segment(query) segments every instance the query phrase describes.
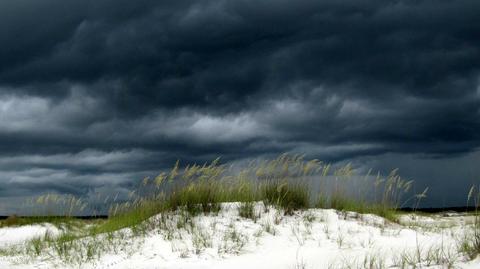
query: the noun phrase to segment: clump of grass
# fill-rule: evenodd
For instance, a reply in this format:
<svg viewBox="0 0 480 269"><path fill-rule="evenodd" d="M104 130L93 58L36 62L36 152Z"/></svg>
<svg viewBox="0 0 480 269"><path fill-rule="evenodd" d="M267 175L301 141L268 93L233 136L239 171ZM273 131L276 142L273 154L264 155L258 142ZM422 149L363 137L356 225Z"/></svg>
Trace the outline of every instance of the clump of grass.
<svg viewBox="0 0 480 269"><path fill-rule="evenodd" d="M330 202L327 206L323 206L321 207L331 208L342 211L365 211L365 205L363 202L359 204L359 201L355 199L342 194L334 193L331 197L329 202ZM321 203L319 200L319 204Z"/></svg>
<svg viewBox="0 0 480 269"><path fill-rule="evenodd" d="M271 222L272 221L266 220L265 222L261 223L262 229L266 232L274 236L277 234L277 231L275 227Z"/></svg>
<svg viewBox="0 0 480 269"><path fill-rule="evenodd" d="M349 164L339 168L333 172L334 182L334 186L331 194L320 193L316 205L319 208L331 208L342 211L352 211L360 213L368 213L377 215L396 222L398 210L406 203L415 198L417 202L415 207L417 207L420 200L426 197L427 188L422 193L414 195L404 201L404 195L409 193L414 181L404 179L399 176L397 168L393 170L384 178L378 173L372 184L370 171L364 176L364 180L359 179L359 182L352 182L361 184L357 187L358 193L347 192L346 188L348 181L355 176L355 172ZM367 193L371 192L373 189L373 197L367 197Z"/></svg>
<svg viewBox="0 0 480 269"><path fill-rule="evenodd" d="M454 249L450 247L443 244L435 245L431 245L425 248L417 244L414 249L406 249L395 254L392 258L392 266L400 268L418 268L438 266L442 268L456 268L455 265L459 257L458 252Z"/></svg>
<svg viewBox="0 0 480 269"><path fill-rule="evenodd" d="M38 196L36 199L32 199L29 203L34 209L37 215L44 216L55 216L68 218L81 213L87 208L88 204L84 200L73 195L66 195L51 193L46 194Z"/></svg>
<svg viewBox="0 0 480 269"><path fill-rule="evenodd" d="M304 209L308 208L310 201L310 195L308 187L304 184L298 183L290 183L286 181L270 181L263 184L261 190L264 201L267 205L272 205L284 209L285 214L291 215L295 210Z"/></svg>
<svg viewBox="0 0 480 269"><path fill-rule="evenodd" d="M244 247L248 242L249 239L247 235L245 235L242 233L236 228L234 223L231 223L228 227L224 234L222 238L222 241L218 249L218 253L221 254L239 254Z"/></svg>
<svg viewBox="0 0 480 269"><path fill-rule="evenodd" d="M477 191L476 195L471 195L474 197L473 199L475 206L474 218L473 237L473 243L472 241L473 248L477 255L479 255L480 253L480 191L478 187L477 186Z"/></svg>
<svg viewBox="0 0 480 269"><path fill-rule="evenodd" d="M221 208L220 204L224 202L251 202L257 200L257 191L252 182L246 179L245 173L241 172L234 176L227 174L227 166L219 164L219 158L209 164L188 166L181 172L179 172L178 161L172 171L165 177L169 179L168 183L175 185L172 192L167 195L167 202L168 206L171 210L184 209L188 211L193 215L201 213L217 213Z"/></svg>
<svg viewBox="0 0 480 269"><path fill-rule="evenodd" d="M162 212L166 207L164 201L162 200L142 199L137 199L132 202L127 202L123 204L114 206L110 211L110 214L107 220L93 226L89 231L89 235L94 235L117 231L124 228L131 228L135 229L149 224L148 219L152 216Z"/></svg>
<svg viewBox="0 0 480 269"><path fill-rule="evenodd" d="M168 199L169 205L173 209L184 208L192 214L216 212L220 210L219 202L221 201L222 189L219 185L215 184L215 182L224 172L224 166L218 165L218 158L209 165L200 166L194 165L190 167L186 167L181 177L184 181L180 184L185 184L185 185L178 187L171 193ZM178 169L178 161L176 165L172 170L169 177L172 181L176 175L175 171Z"/></svg>
<svg viewBox="0 0 480 269"><path fill-rule="evenodd" d="M24 255L30 259L37 258L45 259L45 257L56 258L53 262L58 265L62 264L65 265L81 265L100 257L103 253L112 251L117 252L121 249L126 251L126 245L132 245L132 236L127 237L125 233L120 232L103 234L101 235L87 236L84 234L77 234L70 232L65 232L60 235L55 237L47 233L41 237L35 238L27 242L24 250L16 249L13 255Z"/></svg>
<svg viewBox="0 0 480 269"><path fill-rule="evenodd" d="M215 181L211 179L202 179L197 182L189 183L186 187L182 187L175 190L173 192L168 199L169 206L174 210L180 208L185 209L189 212L194 215L201 213L217 213L221 209L220 204L224 195L223 190L219 183L215 184Z"/></svg>
<svg viewBox="0 0 480 269"><path fill-rule="evenodd" d="M206 229L200 226L201 227L193 226L195 227L192 231L192 243L195 250L195 254L200 254L200 253L203 249L212 247L213 244L212 239L212 234Z"/></svg>
<svg viewBox="0 0 480 269"><path fill-rule="evenodd" d="M251 219L255 222L258 220L259 216L255 211L255 203L253 202L242 202L239 206L238 208L240 217Z"/></svg>
<svg viewBox="0 0 480 269"><path fill-rule="evenodd" d="M473 185L470 189L467 200L467 205L472 201L475 209L473 215L474 221L473 219L473 224L469 233L466 233L459 244L459 247L462 253L464 253L471 259L475 259L480 253L480 186Z"/></svg>
<svg viewBox="0 0 480 269"><path fill-rule="evenodd" d="M273 206L284 209L285 214L292 214L295 210L304 209L310 207L311 194L306 181L307 178L318 174L321 170L323 166L321 162L315 159L306 162L301 155L295 155L281 154L278 158L268 161L260 162L250 168L255 172L254 176L259 185L259 195L266 205Z"/></svg>
<svg viewBox="0 0 480 269"><path fill-rule="evenodd" d="M27 245L27 253L30 253L35 256L39 256L47 246L48 243L52 241L52 239L51 235L47 232L46 231L43 237L38 237L31 239Z"/></svg>
<svg viewBox="0 0 480 269"><path fill-rule="evenodd" d="M318 168L319 164L316 160L305 162L301 156L289 156L285 154L273 160L250 164L250 166L234 174L229 171L226 166L219 164L219 158L210 163L202 166L197 165L187 166L182 172L177 163L170 173L164 177L169 179L180 181L168 199L170 207L174 210L180 207L185 208L193 214L215 212L219 211L219 202L244 202L248 203L262 200L268 204L285 208L288 214L297 209L309 207L309 193L306 185L298 182L304 176L312 175Z"/></svg>

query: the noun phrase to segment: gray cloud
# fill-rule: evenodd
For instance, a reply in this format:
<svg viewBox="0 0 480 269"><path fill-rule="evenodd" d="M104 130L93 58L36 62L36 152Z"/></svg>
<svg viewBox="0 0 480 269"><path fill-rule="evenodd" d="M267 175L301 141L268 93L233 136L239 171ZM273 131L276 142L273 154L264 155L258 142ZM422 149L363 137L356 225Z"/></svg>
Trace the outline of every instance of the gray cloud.
<svg viewBox="0 0 480 269"><path fill-rule="evenodd" d="M0 2L0 179L0 196L23 196L50 190L67 193L89 193L91 189L115 185L125 189L133 181L171 165L177 159L200 162L220 156L227 162L262 156L271 156L285 151L306 153L308 157L334 162L355 161L360 167L367 161L380 170L390 166L391 155L411 175L412 160L429 160L427 167L444 164L441 160L464 160L470 166L480 144L480 45L476 36L480 29L480 4L476 1L262 1L177 1L170 3L154 1L37 1ZM446 191L456 170L450 167L449 177L419 172L420 179ZM440 193L433 203L442 200Z"/></svg>

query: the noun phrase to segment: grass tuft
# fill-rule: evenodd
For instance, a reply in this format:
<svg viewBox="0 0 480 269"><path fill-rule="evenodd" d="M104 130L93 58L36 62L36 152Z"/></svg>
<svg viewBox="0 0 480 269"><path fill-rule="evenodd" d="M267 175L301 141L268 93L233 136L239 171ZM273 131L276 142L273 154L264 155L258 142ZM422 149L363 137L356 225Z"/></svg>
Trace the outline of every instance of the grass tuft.
<svg viewBox="0 0 480 269"><path fill-rule="evenodd" d="M309 191L307 185L300 183L290 183L286 181L270 181L263 184L261 189L261 193L263 198L266 205L270 205L282 208L285 212L285 214L291 215L296 210L309 208L310 196Z"/></svg>
<svg viewBox="0 0 480 269"><path fill-rule="evenodd" d="M473 185L470 189L467 200L467 204L472 201L474 206L475 210L473 214L473 224L469 234L466 234L463 239L460 243L460 248L462 252L466 254L470 259L474 259L480 255L480 186Z"/></svg>

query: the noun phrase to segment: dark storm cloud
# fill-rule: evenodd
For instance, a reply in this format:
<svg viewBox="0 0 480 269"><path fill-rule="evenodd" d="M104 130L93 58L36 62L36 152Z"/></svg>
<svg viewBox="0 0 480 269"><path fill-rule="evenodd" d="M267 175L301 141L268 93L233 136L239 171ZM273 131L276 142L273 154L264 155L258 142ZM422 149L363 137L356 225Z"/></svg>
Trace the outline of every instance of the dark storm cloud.
<svg viewBox="0 0 480 269"><path fill-rule="evenodd" d="M123 184L155 172L178 159L201 162L222 155L225 162L289 151L302 153L329 161L346 161L369 156L380 158L386 154L435 158L461 158L477 150L480 144L480 46L477 35L480 31L480 3L474 0L456 1L184 1L43 1L19 0L0 4L0 196L50 189L65 192L82 191L114 183ZM432 182L446 182L447 179L431 178Z"/></svg>

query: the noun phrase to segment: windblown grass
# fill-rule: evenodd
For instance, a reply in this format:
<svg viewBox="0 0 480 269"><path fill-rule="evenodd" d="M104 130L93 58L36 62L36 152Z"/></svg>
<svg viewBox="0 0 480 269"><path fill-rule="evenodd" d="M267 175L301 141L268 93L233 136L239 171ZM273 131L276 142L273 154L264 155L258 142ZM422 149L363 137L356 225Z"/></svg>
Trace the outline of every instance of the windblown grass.
<svg viewBox="0 0 480 269"><path fill-rule="evenodd" d="M426 195L428 188L418 194L411 194L413 181L404 179L398 175L398 171L394 170L386 176L381 176L379 173L375 176L370 175L370 171L364 176L359 176L350 164L333 169L331 165L316 160L304 161L303 156L282 154L277 158L270 160L254 161L242 169L234 170L223 164L217 159L210 163L201 165L196 164L188 165L182 169L178 161L169 172L163 172L153 179L144 179L142 184L148 187L151 193L141 195L139 199L143 201L155 201L156 209L148 211L153 215L165 210L186 210L193 215L219 212L221 202L242 202L244 207L248 207L249 203L262 201L266 206L275 206L283 209L286 214L291 214L296 210L314 207L323 208L331 208L343 211L355 211L361 213L372 213L386 218L395 221L398 210L408 202L412 202L415 208ZM321 190L312 190L310 186L312 180L317 180ZM333 182L333 186L328 186L328 181ZM316 203L313 198L317 197Z"/></svg>
<svg viewBox="0 0 480 269"><path fill-rule="evenodd" d="M374 178L370 175L370 171L363 177L356 177L357 181L354 188L358 191L349 194L345 188L348 186L348 181L351 181L355 173L349 164L334 171L334 185L333 189L329 195L322 192L317 201L316 207L321 208L331 208L343 211L352 211L360 213L369 213L377 215L393 221L397 221L397 214L400 208L410 202L414 202L413 206L417 208L421 200L425 198L428 190L427 187L422 193L416 194L411 193L413 181L404 179L399 176L397 169L392 170L386 177L382 177L379 172ZM368 197L367 194L373 191L373 197ZM411 196L405 200L406 194Z"/></svg>
<svg viewBox="0 0 480 269"><path fill-rule="evenodd" d="M477 186L476 190L476 194L471 191L469 197L469 201L471 198L474 202L475 208L474 217L474 221L473 234L472 241L473 251L477 254L475 255L480 255L480 186ZM473 185L472 190L475 188Z"/></svg>
<svg viewBox="0 0 480 269"><path fill-rule="evenodd" d="M30 216L22 216L12 215L0 222L0 227L28 225L44 223L50 223L57 226L64 225L68 225L75 221L74 216L83 213L88 204L83 200L72 195L61 195L49 193L26 201L26 207L32 208L33 211Z"/></svg>
<svg viewBox="0 0 480 269"><path fill-rule="evenodd" d="M384 178L378 173L375 178L370 173L360 178L350 164L333 169L331 165L315 160L306 161L301 155L283 154L274 159L253 161L240 170L220 163L219 159L202 165L194 164L182 168L178 160L170 171L164 171L154 178L145 178L139 185L138 190L134 191L131 200L125 202L112 204L109 211L109 219L98 227L95 232L108 232L137 225L152 216L165 211L187 210L191 215L214 213L220 211L220 204L226 202L241 202L247 206L254 202L262 202L266 205L282 208L286 214L291 214L296 210L314 207L323 208L331 208L343 211L355 211L361 213L373 213L394 221L398 210L404 203L414 199L418 201L425 197L426 189L422 194L413 195L408 199L403 198L410 193L413 182L401 178L395 169ZM90 207L86 202L73 196L63 196L52 194L46 194L33 201L40 209L41 217L23 218L12 217L1 225L18 225L42 222L66 222L76 213L81 212ZM313 191L310 186L312 179L317 181L320 189ZM352 183L356 184L356 193L351 191ZM334 186L328 186L328 179Z"/></svg>
<svg viewBox="0 0 480 269"><path fill-rule="evenodd" d="M263 184L261 190L261 194L266 205L271 205L279 207L285 210L285 213L290 215L296 210L309 208L310 204L310 194L307 185L299 183L290 183L286 181L271 181Z"/></svg>
<svg viewBox="0 0 480 269"><path fill-rule="evenodd" d="M360 178L350 164L335 169L317 160L305 161L303 156L282 154L277 158L270 160L257 160L240 169L221 164L219 159L201 165L193 164L182 167L178 160L171 170L162 172L156 177L143 179L128 201L113 203L110 207L108 219L74 232L68 231L56 238L46 235L31 241L27 247L29 255L39 256L43 254L56 255L66 262L73 260L84 262L99 256L110 248L102 247L102 240L111 241L126 236L122 229L129 228L128 236L144 235L155 229L164 229L168 239L175 234L171 225L167 220L167 216L175 214L181 217L176 221L176 229L193 229L192 218L200 214L217 214L221 209L222 203L231 202L239 202L239 213L241 217L257 220L259 212L255 212L255 205L262 204L267 208L274 207L285 214L294 214L295 211L315 207L376 214L394 221L398 210L404 202L419 201L426 196L426 190L422 193L405 200L404 195L409 195L413 182L402 179L395 170L384 178L379 174L375 177L368 174ZM37 205L44 207L45 216L55 208L54 203L62 203L63 219L68 219L88 206L84 201L67 197L63 200L54 195L36 199ZM239 246L243 245L243 238L233 229L227 239ZM202 234L197 233L197 247L206 244ZM20 225L24 223L35 223L36 219L9 221ZM310 186L312 180L318 180L320 190L313 190ZM351 182L360 184L361 188L355 188L356 192L349 190ZM160 221L151 217L160 215ZM268 232L274 233L274 229L264 229ZM44 221L53 221L47 217Z"/></svg>
<svg viewBox="0 0 480 269"><path fill-rule="evenodd" d="M480 253L480 185L478 186L473 185L470 189L468 194L467 205L471 202L473 203L475 210L473 214L473 224L470 230L468 229L464 229L466 230L465 234L460 243L460 247L461 251L467 255L471 259L475 259Z"/></svg>

